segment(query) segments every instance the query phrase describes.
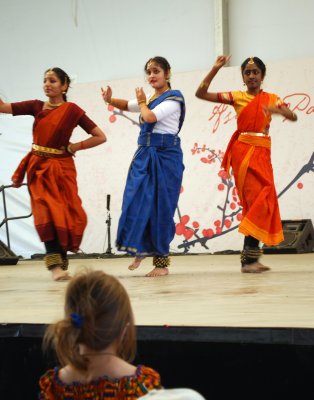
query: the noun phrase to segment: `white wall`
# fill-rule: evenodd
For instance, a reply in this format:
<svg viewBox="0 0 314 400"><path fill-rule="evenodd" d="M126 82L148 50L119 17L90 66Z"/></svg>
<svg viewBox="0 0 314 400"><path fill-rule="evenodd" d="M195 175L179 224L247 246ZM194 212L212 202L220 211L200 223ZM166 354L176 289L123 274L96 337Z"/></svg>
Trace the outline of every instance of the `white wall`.
<svg viewBox="0 0 314 400"><path fill-rule="evenodd" d="M0 84L0 96L10 101L34 98L42 98L42 81L43 73L48 67L58 66L64 69L80 83L142 76L143 63L152 55L162 55L169 59L175 73L209 68L215 58L214 15L215 0L80 0L0 0L1 75ZM314 47L312 41L314 34L314 0L229 0L229 29L231 66L238 66L247 56L257 55L266 62L309 57L314 56Z"/></svg>
<svg viewBox="0 0 314 400"><path fill-rule="evenodd" d="M253 56L258 56L266 63L274 61L285 60L314 56L313 35L314 37L314 0L229 0L229 22L230 52L232 55L230 65L240 65L246 57Z"/></svg>
<svg viewBox="0 0 314 400"><path fill-rule="evenodd" d="M58 66L62 68L70 75L77 77L77 82L85 82L142 76L144 64L149 57L161 55L169 59L174 71L185 71L206 68L210 60L214 59L214 43L213 0L121 0L117 1L113 0L0 0L1 75L0 86L0 95L10 101L15 101L37 97L42 97L41 85L44 71L49 67Z"/></svg>

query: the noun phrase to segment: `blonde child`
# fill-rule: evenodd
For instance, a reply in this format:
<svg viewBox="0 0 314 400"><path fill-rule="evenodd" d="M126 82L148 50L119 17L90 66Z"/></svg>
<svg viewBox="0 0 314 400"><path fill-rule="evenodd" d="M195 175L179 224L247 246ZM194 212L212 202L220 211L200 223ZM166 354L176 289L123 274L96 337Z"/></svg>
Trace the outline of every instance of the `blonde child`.
<svg viewBox="0 0 314 400"><path fill-rule="evenodd" d="M65 299L65 314L63 319L53 325L49 326L44 336L44 349L47 350L52 344L61 366L48 371L39 379L40 391L39 399L64 399L68 400L106 398L106 400L115 399L137 399L152 390L161 388L160 377L158 373L151 368L141 365L135 366L130 363L134 358L136 349L136 342L135 329L132 310L127 292L117 279L100 271L85 271L78 274L68 283Z"/></svg>

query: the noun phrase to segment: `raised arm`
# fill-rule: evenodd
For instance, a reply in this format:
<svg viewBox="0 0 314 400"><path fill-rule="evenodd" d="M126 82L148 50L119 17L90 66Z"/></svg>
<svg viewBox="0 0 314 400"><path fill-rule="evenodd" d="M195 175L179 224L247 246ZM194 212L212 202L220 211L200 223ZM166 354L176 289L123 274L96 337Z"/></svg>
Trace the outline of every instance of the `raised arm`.
<svg viewBox="0 0 314 400"><path fill-rule="evenodd" d="M112 90L110 86L106 86L108 87L105 89L101 88L102 94L102 96L106 104L109 104L116 108L117 108L124 111L128 111L128 101L124 99L120 99L114 98L112 96Z"/></svg>
<svg viewBox="0 0 314 400"><path fill-rule="evenodd" d="M229 61L230 57L231 56L218 56L212 68L200 84L195 94L196 97L205 100L213 102L220 102L217 93L209 92L208 93L208 89L213 79L221 68Z"/></svg>
<svg viewBox="0 0 314 400"><path fill-rule="evenodd" d="M1 100L3 99L0 99L0 113L3 113L12 114L12 108L11 103L6 103Z"/></svg>

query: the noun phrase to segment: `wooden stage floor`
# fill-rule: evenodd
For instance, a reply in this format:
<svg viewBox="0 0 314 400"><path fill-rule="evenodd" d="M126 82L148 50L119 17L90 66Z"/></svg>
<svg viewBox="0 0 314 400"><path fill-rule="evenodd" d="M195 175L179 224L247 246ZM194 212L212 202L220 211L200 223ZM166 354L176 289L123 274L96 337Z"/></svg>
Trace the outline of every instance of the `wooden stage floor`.
<svg viewBox="0 0 314 400"><path fill-rule="evenodd" d="M118 277L129 293L138 327L146 327L146 334L151 335L159 329L159 335L167 331L168 337L174 329L177 335L183 334L189 340L203 339L201 332L211 332L211 338L228 330L234 334L228 340L244 340L240 333L249 331L255 333L255 340L251 334L252 341L309 341L314 345L314 252L305 254L271 254L263 256L263 263L272 267L271 271L260 274L240 274L239 254L225 255L187 255L173 256L169 275L164 277L148 278L144 276L151 268L151 259L145 259L138 270L132 272L126 269L131 259L126 257L114 257L93 259L83 258L74 258L70 260L70 270L72 274L84 267L99 269ZM64 292L67 283L53 282L44 266L42 260L21 260L17 265L0 266L0 337L2 328L13 326L43 326L62 317ZM294 332L302 332L299 336Z"/></svg>

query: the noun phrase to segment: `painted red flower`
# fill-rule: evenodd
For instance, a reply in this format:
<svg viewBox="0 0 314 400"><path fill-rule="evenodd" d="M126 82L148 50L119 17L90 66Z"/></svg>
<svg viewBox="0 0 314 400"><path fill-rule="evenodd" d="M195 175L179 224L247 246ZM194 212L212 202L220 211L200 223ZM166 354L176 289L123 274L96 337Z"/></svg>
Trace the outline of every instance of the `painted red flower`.
<svg viewBox="0 0 314 400"><path fill-rule="evenodd" d="M180 222L185 225L189 222L190 218L188 215L185 215L181 217Z"/></svg>
<svg viewBox="0 0 314 400"><path fill-rule="evenodd" d="M210 238L214 236L214 231L211 229L203 229L202 232L203 236L206 237Z"/></svg>
<svg viewBox="0 0 314 400"><path fill-rule="evenodd" d="M192 229L186 228L185 227L184 236L188 241L194 234L194 231Z"/></svg>

